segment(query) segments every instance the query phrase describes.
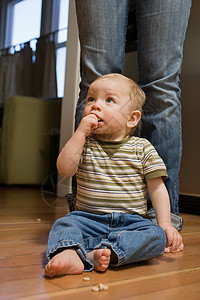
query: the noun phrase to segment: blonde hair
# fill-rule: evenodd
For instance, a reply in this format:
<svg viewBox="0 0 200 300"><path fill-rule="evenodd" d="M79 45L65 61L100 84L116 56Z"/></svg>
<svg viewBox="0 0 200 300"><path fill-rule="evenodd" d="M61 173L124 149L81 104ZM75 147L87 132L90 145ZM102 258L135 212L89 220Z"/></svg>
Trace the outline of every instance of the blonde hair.
<svg viewBox="0 0 200 300"><path fill-rule="evenodd" d="M94 81L106 79L118 79L123 80L127 83L129 87L129 91L128 92L130 97L131 103L130 109L139 110L142 114L142 108L145 102L146 97L144 92L135 81L125 76L118 73L108 73L110 74L106 74L99 77L95 80Z"/></svg>

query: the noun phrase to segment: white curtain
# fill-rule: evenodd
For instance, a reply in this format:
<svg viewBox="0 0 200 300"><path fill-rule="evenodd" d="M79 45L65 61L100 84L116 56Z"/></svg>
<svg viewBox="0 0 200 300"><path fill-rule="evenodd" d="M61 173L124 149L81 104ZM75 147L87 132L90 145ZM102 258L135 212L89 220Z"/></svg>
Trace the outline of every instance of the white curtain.
<svg viewBox="0 0 200 300"><path fill-rule="evenodd" d="M57 97L57 92L56 69L56 60L55 45L54 41L51 41L51 35L50 35L39 38L37 44L36 52L35 75L35 96L39 96L48 98Z"/></svg>
<svg viewBox="0 0 200 300"><path fill-rule="evenodd" d="M5 88L4 90L5 84L4 86L5 81L5 77L7 61L7 56L4 52L0 57L0 107L4 102L5 96L4 98L5 92Z"/></svg>
<svg viewBox="0 0 200 300"><path fill-rule="evenodd" d="M33 53L29 42L24 44L21 50L13 54L9 54L9 49L3 52L0 58L0 104L3 104L6 98L16 94L19 95L40 97L47 98L53 98L57 97L56 65L56 61L55 46L54 40L50 40L50 35L42 37L37 40L36 52ZM33 59L33 55L35 55L36 59Z"/></svg>

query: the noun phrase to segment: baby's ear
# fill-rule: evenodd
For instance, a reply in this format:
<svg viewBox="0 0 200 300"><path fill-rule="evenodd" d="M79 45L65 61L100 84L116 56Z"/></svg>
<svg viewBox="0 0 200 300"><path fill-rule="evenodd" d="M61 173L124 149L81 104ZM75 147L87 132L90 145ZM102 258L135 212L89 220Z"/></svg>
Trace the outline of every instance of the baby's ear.
<svg viewBox="0 0 200 300"><path fill-rule="evenodd" d="M128 121L127 122L127 128L132 128L136 127L139 122L141 118L141 112L137 110L135 111L133 111L130 115L130 117Z"/></svg>

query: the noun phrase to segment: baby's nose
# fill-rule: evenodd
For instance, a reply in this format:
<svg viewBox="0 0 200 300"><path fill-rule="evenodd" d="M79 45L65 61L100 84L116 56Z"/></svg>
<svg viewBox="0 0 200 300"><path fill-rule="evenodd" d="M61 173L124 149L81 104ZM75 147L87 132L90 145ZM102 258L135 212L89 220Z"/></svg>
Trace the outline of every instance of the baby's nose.
<svg viewBox="0 0 200 300"><path fill-rule="evenodd" d="M100 111L102 110L102 108L99 102L97 101L93 103L92 108L92 109Z"/></svg>

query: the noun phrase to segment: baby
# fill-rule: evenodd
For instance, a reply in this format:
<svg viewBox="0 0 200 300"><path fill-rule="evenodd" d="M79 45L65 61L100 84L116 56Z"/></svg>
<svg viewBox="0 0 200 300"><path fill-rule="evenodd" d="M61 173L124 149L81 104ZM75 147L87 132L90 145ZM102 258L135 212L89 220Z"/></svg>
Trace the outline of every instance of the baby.
<svg viewBox="0 0 200 300"><path fill-rule="evenodd" d="M71 138L66 144L59 155L57 162L58 172L64 177L70 177L76 174L77 182L77 191L76 210L57 220L50 231L47 249L47 256L49 261L45 269L46 276L51 277L68 274L79 274L93 269L97 271L104 272L109 266L117 267L158 256L165 252L175 252L180 251L184 248L180 234L171 224L169 195L163 181L167 178L166 167L153 146L145 139L136 137L132 135L140 121L141 117L142 107L145 101L145 94L134 81L122 75L116 74L107 74L96 79L90 86L86 99L84 114L79 126ZM145 218L147 210L147 202L146 191L147 189L157 218L158 225Z"/></svg>

